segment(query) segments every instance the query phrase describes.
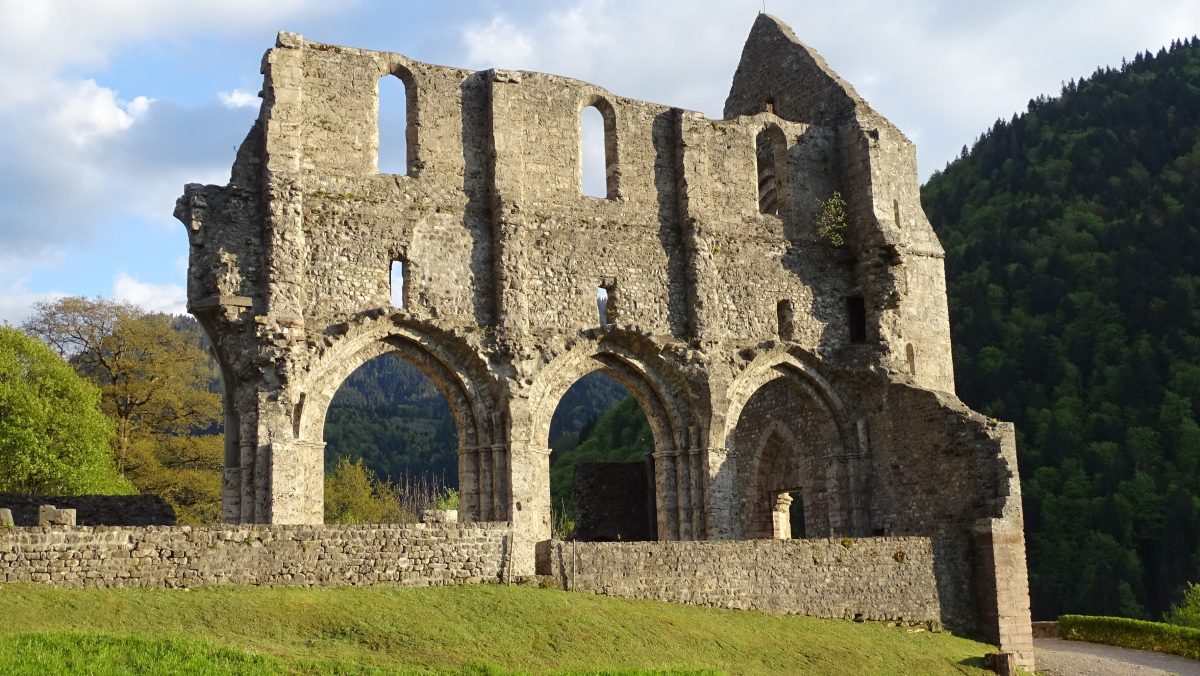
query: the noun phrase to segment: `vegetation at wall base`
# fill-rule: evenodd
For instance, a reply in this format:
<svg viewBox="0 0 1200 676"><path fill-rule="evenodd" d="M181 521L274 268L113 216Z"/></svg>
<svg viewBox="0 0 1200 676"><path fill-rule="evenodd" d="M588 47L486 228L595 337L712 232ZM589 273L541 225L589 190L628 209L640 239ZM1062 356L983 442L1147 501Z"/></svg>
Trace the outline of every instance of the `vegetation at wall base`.
<svg viewBox="0 0 1200 676"><path fill-rule="evenodd" d="M1060 97L1033 99L1024 114L1000 121L922 188L922 203L945 248L957 391L966 403L989 416L1016 423L1034 617L1052 617L1068 613L1156 618L1179 598L1200 567L1200 40L1192 38L1064 85Z"/></svg>
<svg viewBox="0 0 1200 676"><path fill-rule="evenodd" d="M1062 638L1177 655L1200 661L1200 630L1171 624L1151 622L1127 618L1073 615L1065 615L1059 618L1059 636Z"/></svg>
<svg viewBox="0 0 1200 676"><path fill-rule="evenodd" d="M40 585L8 584L0 588L0 674L18 670L22 653L37 645L52 653L68 653L61 660L79 660L98 652L115 661L121 645L134 652L144 647L169 659L213 659L217 672L398 673L684 673L929 674L986 674L981 657L995 647L950 635L913 628L707 608L504 585L478 585L425 588L361 588L315 589L242 587L209 587L189 591L156 589L66 590ZM137 670L112 661L115 673Z"/></svg>

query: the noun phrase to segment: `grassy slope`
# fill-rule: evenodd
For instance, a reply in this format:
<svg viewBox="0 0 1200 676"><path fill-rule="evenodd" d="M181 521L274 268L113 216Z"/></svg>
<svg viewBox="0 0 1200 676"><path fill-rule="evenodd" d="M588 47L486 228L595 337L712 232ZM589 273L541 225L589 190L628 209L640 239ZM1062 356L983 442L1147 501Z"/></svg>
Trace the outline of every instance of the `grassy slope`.
<svg viewBox="0 0 1200 676"><path fill-rule="evenodd" d="M701 667L741 673L890 674L986 673L977 665L989 646L944 634L869 624L702 608L497 585L421 589L361 588L330 590L246 588L210 588L198 590L63 590L33 585L0 585L0 672L8 673L31 655L63 653L65 659L89 660L87 652L70 648L77 637L58 634L27 636L31 632L86 632L85 643L117 660L123 655L157 654L154 665L178 658L181 672L212 664L227 672L275 672L283 665L306 670L347 673L362 667L452 669L477 665L532 671ZM127 668L113 662L81 662L115 665L101 672ZM235 653L215 646L225 646L258 654ZM111 636L138 638L115 641L99 640Z"/></svg>

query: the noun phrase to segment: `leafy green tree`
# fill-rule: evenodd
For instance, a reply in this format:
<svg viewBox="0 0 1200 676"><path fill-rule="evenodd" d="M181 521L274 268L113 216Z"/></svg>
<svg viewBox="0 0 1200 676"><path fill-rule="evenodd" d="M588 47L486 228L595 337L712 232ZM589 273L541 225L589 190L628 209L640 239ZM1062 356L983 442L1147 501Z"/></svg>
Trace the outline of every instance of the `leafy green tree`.
<svg viewBox="0 0 1200 676"><path fill-rule="evenodd" d="M1168 623L1200 629L1200 583L1188 583L1183 600L1179 604L1175 605L1164 615L1163 620Z"/></svg>
<svg viewBox="0 0 1200 676"><path fill-rule="evenodd" d="M71 297L35 305L35 313L23 326L25 331L46 341L100 388L102 410L114 420L116 431L112 445L118 468L141 491L158 495L172 504L182 523L216 522L220 515L220 474L223 452L221 402L215 385L219 380L213 365L201 349L198 327L160 314L148 314L133 306L109 300Z"/></svg>
<svg viewBox="0 0 1200 676"><path fill-rule="evenodd" d="M96 387L83 380L63 360L44 344L12 328L0 327L0 492L35 494L129 494L133 488L116 470L109 445L114 426L99 409L100 395Z"/></svg>

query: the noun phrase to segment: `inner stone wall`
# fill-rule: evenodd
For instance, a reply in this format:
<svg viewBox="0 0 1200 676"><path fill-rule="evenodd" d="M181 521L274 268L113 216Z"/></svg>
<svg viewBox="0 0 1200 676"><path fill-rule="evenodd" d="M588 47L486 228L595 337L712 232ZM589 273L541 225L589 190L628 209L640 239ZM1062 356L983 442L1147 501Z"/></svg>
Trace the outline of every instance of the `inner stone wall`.
<svg viewBox="0 0 1200 676"><path fill-rule="evenodd" d="M259 526L103 527L0 528L0 583L49 583L63 587L187 587L227 584L320 587L375 585L423 586L500 581L512 532L506 523L476 523L468 525Z"/></svg>
<svg viewBox="0 0 1200 676"><path fill-rule="evenodd" d="M76 509L76 524L80 526L148 526L152 525L171 526L176 525L176 515L172 506L160 497L153 495L113 495L35 496L15 494L0 494L0 508L11 508L16 526L36 526L38 522L38 510L41 505L52 505L60 509Z"/></svg>
<svg viewBox="0 0 1200 676"><path fill-rule="evenodd" d="M927 537L884 537L804 540L706 541L659 543L614 543L554 542L552 549L552 571L568 589L618 596L680 602L690 604L834 618L940 624L939 595L935 579L933 546Z"/></svg>

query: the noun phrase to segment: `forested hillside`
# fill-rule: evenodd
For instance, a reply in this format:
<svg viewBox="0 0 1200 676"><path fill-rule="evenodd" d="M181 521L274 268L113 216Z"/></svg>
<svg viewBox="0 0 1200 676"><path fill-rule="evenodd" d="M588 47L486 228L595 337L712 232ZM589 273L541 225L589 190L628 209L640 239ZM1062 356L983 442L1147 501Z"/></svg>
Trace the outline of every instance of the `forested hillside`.
<svg viewBox="0 0 1200 676"><path fill-rule="evenodd" d="M399 482L405 478L416 480L424 476L450 487L457 487L457 439L453 418L444 397L421 371L399 357L386 355L368 362L354 372L338 391L331 403L324 428L326 472L332 471L340 458L360 459L379 478ZM599 372L593 372L573 385L562 398L551 422L549 444L555 451L555 463L581 442L581 432L590 431L600 416L629 396L626 390L615 381Z"/></svg>
<svg viewBox="0 0 1200 676"><path fill-rule="evenodd" d="M1200 253L1200 40L1194 38L1064 86L1060 97L1034 99L1024 114L999 122L958 159L933 176L921 191L925 208L945 247L958 395L972 407L1017 424L1035 620L1069 612L1156 616L1181 595L1185 581L1200 578Z"/></svg>

